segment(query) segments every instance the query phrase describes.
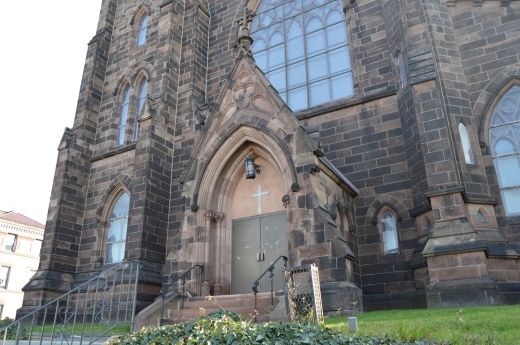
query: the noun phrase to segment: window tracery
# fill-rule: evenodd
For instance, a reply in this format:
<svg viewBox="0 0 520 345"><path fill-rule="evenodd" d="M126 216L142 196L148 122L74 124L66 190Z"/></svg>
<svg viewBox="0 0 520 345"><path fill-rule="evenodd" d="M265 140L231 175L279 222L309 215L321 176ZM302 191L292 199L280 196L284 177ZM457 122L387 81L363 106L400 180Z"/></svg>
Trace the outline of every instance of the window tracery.
<svg viewBox="0 0 520 345"><path fill-rule="evenodd" d="M126 193L122 193L117 200L110 214L106 242L106 248L105 263L113 263L122 261L124 257L126 242L130 196Z"/></svg>
<svg viewBox="0 0 520 345"><path fill-rule="evenodd" d="M515 85L501 98L493 111L489 127L489 141L501 194L505 210L506 216L520 215L520 86Z"/></svg>
<svg viewBox="0 0 520 345"><path fill-rule="evenodd" d="M299 110L353 95L353 85L345 18L341 0L262 0L251 25L251 35L254 40L252 50L257 64L293 111Z"/></svg>

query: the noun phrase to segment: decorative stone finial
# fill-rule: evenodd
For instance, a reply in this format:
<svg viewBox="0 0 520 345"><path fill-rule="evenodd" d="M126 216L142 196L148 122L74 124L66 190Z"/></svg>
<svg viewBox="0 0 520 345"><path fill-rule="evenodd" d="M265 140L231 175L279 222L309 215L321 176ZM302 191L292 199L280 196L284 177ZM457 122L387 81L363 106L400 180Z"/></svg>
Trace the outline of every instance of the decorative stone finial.
<svg viewBox="0 0 520 345"><path fill-rule="evenodd" d="M251 10L246 7L243 11L242 15L237 21L239 27L238 44L245 49L247 53L251 55L250 47L254 40L249 36L250 32L249 29L249 25L252 21L255 15L254 11Z"/></svg>

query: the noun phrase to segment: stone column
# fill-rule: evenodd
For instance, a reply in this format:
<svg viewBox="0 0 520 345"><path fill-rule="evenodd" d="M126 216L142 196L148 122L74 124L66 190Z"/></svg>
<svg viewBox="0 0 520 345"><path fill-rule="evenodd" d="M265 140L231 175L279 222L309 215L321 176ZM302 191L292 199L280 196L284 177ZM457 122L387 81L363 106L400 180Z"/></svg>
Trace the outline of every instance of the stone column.
<svg viewBox="0 0 520 345"><path fill-rule="evenodd" d="M224 213L215 213L214 219L217 223L217 227L216 260L216 282L214 285L214 295L221 295L222 293L221 279L223 267L222 259L223 257L223 252L222 229L222 223L224 219Z"/></svg>
<svg viewBox="0 0 520 345"><path fill-rule="evenodd" d="M211 221L214 216L214 212L210 210L206 210L204 214L205 220L204 234L200 240L198 241L202 241L202 245L199 245L199 250L198 259L200 259L199 263L204 264L206 273L204 282L202 286L202 296L210 296L210 287L209 282L207 278L207 266L205 263L209 262L209 245L210 231ZM202 250L202 253L199 252Z"/></svg>

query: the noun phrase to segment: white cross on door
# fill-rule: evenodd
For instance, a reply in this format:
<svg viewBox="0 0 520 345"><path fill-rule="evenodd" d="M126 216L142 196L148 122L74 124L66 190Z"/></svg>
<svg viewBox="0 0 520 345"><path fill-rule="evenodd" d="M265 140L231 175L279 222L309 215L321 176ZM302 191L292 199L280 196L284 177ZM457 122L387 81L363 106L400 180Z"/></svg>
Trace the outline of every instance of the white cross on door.
<svg viewBox="0 0 520 345"><path fill-rule="evenodd" d="M262 186L260 185L258 185L258 193L256 194L252 194L251 197L254 198L258 198L258 213L259 215L262 214L262 196L268 195L269 193L268 191L262 192Z"/></svg>

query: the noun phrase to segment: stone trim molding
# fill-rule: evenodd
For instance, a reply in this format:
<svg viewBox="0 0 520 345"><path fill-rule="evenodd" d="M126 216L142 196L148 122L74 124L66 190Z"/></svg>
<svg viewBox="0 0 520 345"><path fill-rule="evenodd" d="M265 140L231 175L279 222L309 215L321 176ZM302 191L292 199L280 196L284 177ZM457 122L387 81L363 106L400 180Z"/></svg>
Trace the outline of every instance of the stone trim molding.
<svg viewBox="0 0 520 345"><path fill-rule="evenodd" d="M303 110L295 112L294 114L298 120L308 119L314 117L328 113L352 107L358 105L377 100L397 95L396 94L396 90L393 86L392 89L367 96L360 97L356 96L346 99L335 102L331 102L326 104Z"/></svg>
<svg viewBox="0 0 520 345"><path fill-rule="evenodd" d="M135 21L139 16L139 20L145 12L146 13L150 16L151 15L151 11L149 6L143 3L138 6L138 7L134 12L132 16L130 21L130 25L134 25Z"/></svg>
<svg viewBox="0 0 520 345"><path fill-rule="evenodd" d="M293 183L294 188L291 187L292 191L294 192L299 190L299 184L296 189L297 181L297 175L294 163L292 159L290 151L284 142L277 137L270 129L257 123L250 123L246 125L238 124L227 129L221 135L221 139L214 149L208 156L206 162L204 162L200 170L200 173L194 191L194 205L196 205L196 199L199 193L201 181L208 168L208 166L213 159L232 135L247 135L238 133L244 128L249 127L255 129L271 138L278 147L285 153L282 155L285 159L290 169L291 176L294 182ZM184 183L187 177L188 169L186 169L181 178L180 182Z"/></svg>
<svg viewBox="0 0 520 345"><path fill-rule="evenodd" d="M103 28L101 31L94 36L93 37L88 43L87 45L89 46L97 42L103 37L105 33L105 29Z"/></svg>
<svg viewBox="0 0 520 345"><path fill-rule="evenodd" d="M103 222L103 211L105 206L109 200L114 191L116 191L116 195L119 191L124 190L131 196L132 189L131 184L132 186L132 178L126 174L120 173L122 174L118 175L106 189L101 198L96 213L97 218L98 222Z"/></svg>
<svg viewBox="0 0 520 345"><path fill-rule="evenodd" d="M116 155L129 151L134 150L136 147L136 142L132 142L132 143L123 146L117 147L105 153L92 157L90 160L91 163L110 157Z"/></svg>

